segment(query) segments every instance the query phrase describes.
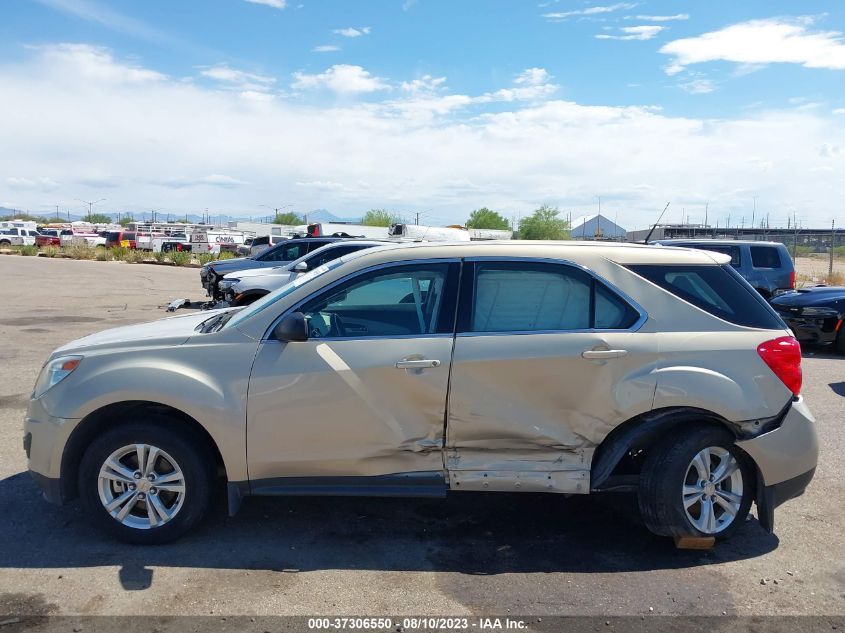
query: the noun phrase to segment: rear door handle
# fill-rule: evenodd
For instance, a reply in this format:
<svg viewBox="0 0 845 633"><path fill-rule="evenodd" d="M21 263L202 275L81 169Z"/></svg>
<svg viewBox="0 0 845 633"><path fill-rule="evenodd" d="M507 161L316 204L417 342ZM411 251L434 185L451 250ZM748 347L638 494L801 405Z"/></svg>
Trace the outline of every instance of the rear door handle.
<svg viewBox="0 0 845 633"><path fill-rule="evenodd" d="M588 350L583 352L582 353L582 357L586 359L599 359L601 360L613 358L620 358L628 355L628 350Z"/></svg>
<svg viewBox="0 0 845 633"><path fill-rule="evenodd" d="M441 361L434 359L429 360L427 359L422 359L418 360L400 360L395 363L395 367L399 369L414 369L435 368L441 366Z"/></svg>

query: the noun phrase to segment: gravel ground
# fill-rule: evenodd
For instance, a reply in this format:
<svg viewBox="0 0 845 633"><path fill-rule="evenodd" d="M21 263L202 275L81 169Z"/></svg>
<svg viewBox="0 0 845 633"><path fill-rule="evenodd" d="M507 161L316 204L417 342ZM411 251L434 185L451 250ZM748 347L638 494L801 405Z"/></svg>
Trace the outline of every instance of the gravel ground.
<svg viewBox="0 0 845 633"><path fill-rule="evenodd" d="M97 330L165 316L159 307L175 297L202 298L196 270L143 265L6 256L0 258L0 507L0 614L439 614L573 614L589 615L696 614L706 615L845 614L845 538L842 531L845 488L841 465L845 447L845 359L819 351L806 354L804 393L818 420L823 452L815 480L806 495L778 509L775 535L766 535L754 518L730 541L709 552L675 550L671 541L649 535L637 522L631 504L622 495L597 498L465 493L442 500L320 498L247 499L237 517L226 518L222 502L202 529L174 544L156 548L131 547L107 540L88 526L77 505L58 508L43 502L28 475L20 436L25 404L41 363L53 347Z"/></svg>

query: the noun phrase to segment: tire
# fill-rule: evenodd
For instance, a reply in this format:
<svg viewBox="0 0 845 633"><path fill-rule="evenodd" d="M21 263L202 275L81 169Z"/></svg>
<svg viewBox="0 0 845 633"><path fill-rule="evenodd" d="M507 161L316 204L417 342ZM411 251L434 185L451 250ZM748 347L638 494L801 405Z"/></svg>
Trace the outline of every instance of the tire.
<svg viewBox="0 0 845 633"><path fill-rule="evenodd" d="M678 537L685 536L713 536L720 539L727 538L744 524L753 499L755 480L753 467L748 457L734 445L734 436L726 429L708 426L699 426L674 432L649 449L640 476L638 498L641 514L648 529L658 535ZM693 460L706 449L711 456L709 461L715 474L719 475L719 468L723 463L735 469L730 477L712 487L702 484L702 473ZM732 516L723 504L727 504L735 512ZM692 502L686 510L685 502ZM707 465L702 462L698 462L699 467Z"/></svg>
<svg viewBox="0 0 845 633"><path fill-rule="evenodd" d="M11 242L8 240L0 240L0 247L7 247L11 246Z"/></svg>
<svg viewBox="0 0 845 633"><path fill-rule="evenodd" d="M160 415L145 416L144 423L132 422L115 427L93 440L84 453L80 466L78 483L80 498L83 508L94 524L122 541L135 544L154 545L173 541L198 524L205 516L210 505L215 473L215 461L211 450L184 428L180 420ZM147 461L154 448L159 451L149 471L154 479L139 476L137 451L133 454L133 445L147 445L144 454ZM130 506L122 521L111 514L105 507L106 502L117 503L113 513ZM103 469L108 459L117 461L118 469ZM164 507L165 513L155 512L152 503L157 500L155 507ZM129 496L127 503L119 504L119 497ZM101 470L109 473L109 478L100 478ZM155 487L156 479L161 481L161 490Z"/></svg>

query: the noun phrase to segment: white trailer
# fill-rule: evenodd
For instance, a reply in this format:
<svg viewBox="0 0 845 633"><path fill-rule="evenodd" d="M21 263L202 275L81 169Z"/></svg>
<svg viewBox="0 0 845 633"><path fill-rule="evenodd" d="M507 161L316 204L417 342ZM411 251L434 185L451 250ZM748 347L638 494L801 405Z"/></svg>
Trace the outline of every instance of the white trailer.
<svg viewBox="0 0 845 633"><path fill-rule="evenodd" d="M448 241L469 242L471 238L469 233L466 229L462 229L449 227L435 227L419 225L403 224L396 223L389 227L389 238L397 240L426 241Z"/></svg>
<svg viewBox="0 0 845 633"><path fill-rule="evenodd" d="M190 234L189 242L193 253L199 254L206 253L217 255L223 250L228 250L232 252L237 252L237 247L243 245L246 237L245 233L241 231L235 231L228 229L214 228L196 230Z"/></svg>

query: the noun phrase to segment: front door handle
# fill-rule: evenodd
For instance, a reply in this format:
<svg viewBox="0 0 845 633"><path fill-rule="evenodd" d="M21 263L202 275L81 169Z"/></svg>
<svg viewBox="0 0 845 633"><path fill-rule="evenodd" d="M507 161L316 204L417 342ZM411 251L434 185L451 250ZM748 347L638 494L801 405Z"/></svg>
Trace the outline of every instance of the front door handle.
<svg viewBox="0 0 845 633"><path fill-rule="evenodd" d="M403 359L395 363L395 367L399 369L414 369L435 368L441 366L441 361L434 359L429 360L425 359L407 360Z"/></svg>
<svg viewBox="0 0 845 633"><path fill-rule="evenodd" d="M597 359L601 360L613 358L620 358L628 355L628 350L588 350L583 352L582 353L582 357L586 359Z"/></svg>

